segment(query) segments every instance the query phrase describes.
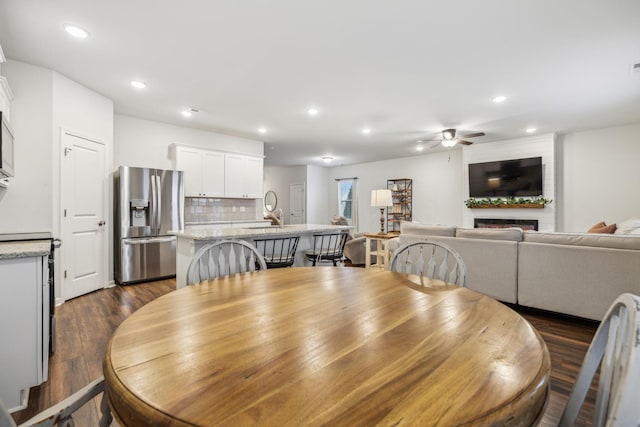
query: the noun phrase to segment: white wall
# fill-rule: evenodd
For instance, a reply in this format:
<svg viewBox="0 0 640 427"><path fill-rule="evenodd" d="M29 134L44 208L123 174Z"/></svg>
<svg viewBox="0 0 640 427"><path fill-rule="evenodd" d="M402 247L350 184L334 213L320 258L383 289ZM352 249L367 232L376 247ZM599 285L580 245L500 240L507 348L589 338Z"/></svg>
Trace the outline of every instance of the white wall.
<svg viewBox="0 0 640 427"><path fill-rule="evenodd" d="M559 184L559 202L561 213L559 217L559 229L565 231L577 231L584 232L597 222L618 223L626 219L640 217L640 199L639 195L640 172L640 123L632 125L568 134L558 140L558 153L562 160L562 166L559 170L558 178Z"/></svg>
<svg viewBox="0 0 640 427"><path fill-rule="evenodd" d="M413 220L421 223L461 225L463 204L462 159L461 150L456 149L450 151L427 154L419 156L329 168L328 198L329 218L338 213L337 204L337 185L334 179L354 177L358 177L358 219L360 231L379 231L379 209L370 206L370 198L371 190L385 188L387 179L399 179L406 178L413 179Z"/></svg>
<svg viewBox="0 0 640 427"><path fill-rule="evenodd" d="M16 61L7 61L2 68L3 73L7 78L15 98L11 107L11 123L15 136L15 177L10 179L10 188L0 188L0 233L4 233L53 231L53 165L52 161L53 97L53 71Z"/></svg>
<svg viewBox="0 0 640 427"><path fill-rule="evenodd" d="M556 220L557 204L555 189L556 164L555 155L555 134L547 134L523 138L475 145L463 148L463 171L464 199L468 198L468 164L542 156L543 169L543 197L554 201L542 209L475 209L463 208L463 225L470 228L474 228L474 218L490 218L527 219L538 220L539 231L551 232L556 230Z"/></svg>
<svg viewBox="0 0 640 427"><path fill-rule="evenodd" d="M270 190L274 191L277 196L277 208L281 208L283 211L284 224L290 224L290 184L306 183L307 175L307 166L265 166L264 171L264 189L265 193Z"/></svg>
<svg viewBox="0 0 640 427"><path fill-rule="evenodd" d="M110 171L113 166L113 101L55 72L53 72L53 147L51 160L53 165L53 203L52 210L54 235L61 237L61 213L64 208L60 203L61 186L61 172L60 167L63 149L62 144L62 131L69 131L86 138L100 143L105 146L106 167L105 174L106 199L104 216L106 221L105 233L107 242L106 253L108 259L106 267L106 282L113 282L113 206L112 185L110 177ZM64 245L56 255L62 262L73 262L65 257ZM64 285L62 278L57 267L56 283ZM58 286L56 290L57 297L62 296L62 286ZM61 262L56 265L61 268Z"/></svg>
<svg viewBox="0 0 640 427"><path fill-rule="evenodd" d="M223 151L262 156L264 152L264 146L263 142L234 136L183 127L116 114L114 121L114 169L122 165L127 166L171 169L175 166L169 148L171 144L178 144Z"/></svg>
<svg viewBox="0 0 640 427"><path fill-rule="evenodd" d="M16 176L7 190L0 190L0 233L51 231L55 237L61 237L60 222L60 141L61 129L71 130L104 143L109 164L112 157L113 135L113 105L112 101L50 70L17 61L8 61L3 67L15 97L12 107L12 124L15 135L15 150ZM56 298L61 296L61 265L59 261L56 265ZM111 254L108 250L110 258L107 280L112 280ZM64 244L55 256L61 259L65 251ZM104 231L111 238L111 227ZM113 223L107 219L108 228ZM107 207L105 215L112 211Z"/></svg>
<svg viewBox="0 0 640 427"><path fill-rule="evenodd" d="M329 183L329 169L323 167L308 165L307 170L306 201L306 222L310 224L327 224L333 215L330 214L335 208L327 202L329 199L329 187L333 187Z"/></svg>

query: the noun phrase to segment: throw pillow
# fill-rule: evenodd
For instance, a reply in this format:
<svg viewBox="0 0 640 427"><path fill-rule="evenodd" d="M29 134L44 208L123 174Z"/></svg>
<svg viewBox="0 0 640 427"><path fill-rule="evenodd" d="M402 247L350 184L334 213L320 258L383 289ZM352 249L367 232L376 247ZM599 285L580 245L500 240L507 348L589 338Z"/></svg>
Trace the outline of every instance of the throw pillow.
<svg viewBox="0 0 640 427"><path fill-rule="evenodd" d="M588 233L597 232L594 230L600 229L606 226L605 222L603 221L600 222L592 226L588 231Z"/></svg>
<svg viewBox="0 0 640 427"><path fill-rule="evenodd" d="M613 234L616 230L616 224L610 224L610 225L595 229L591 229L589 232L593 233L606 234Z"/></svg>
<svg viewBox="0 0 640 427"><path fill-rule="evenodd" d="M633 231L640 228L640 218L632 218L619 223L615 234L637 234Z"/></svg>

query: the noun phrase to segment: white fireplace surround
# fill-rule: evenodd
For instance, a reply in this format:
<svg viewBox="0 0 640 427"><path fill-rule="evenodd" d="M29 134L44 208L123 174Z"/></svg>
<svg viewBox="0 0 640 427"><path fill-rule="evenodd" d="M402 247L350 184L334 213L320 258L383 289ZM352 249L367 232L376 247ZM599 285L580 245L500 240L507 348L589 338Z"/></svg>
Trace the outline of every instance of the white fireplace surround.
<svg viewBox="0 0 640 427"><path fill-rule="evenodd" d="M474 209L463 207L463 227L474 228L474 218L494 218L533 219L538 220L539 231L552 232L556 230L555 173L555 134L548 134L522 139L501 141L488 144L477 144L463 148L463 177L465 199L469 198L468 177L468 163L479 163L541 156L543 168L543 197L555 201L541 209L513 208L478 208Z"/></svg>

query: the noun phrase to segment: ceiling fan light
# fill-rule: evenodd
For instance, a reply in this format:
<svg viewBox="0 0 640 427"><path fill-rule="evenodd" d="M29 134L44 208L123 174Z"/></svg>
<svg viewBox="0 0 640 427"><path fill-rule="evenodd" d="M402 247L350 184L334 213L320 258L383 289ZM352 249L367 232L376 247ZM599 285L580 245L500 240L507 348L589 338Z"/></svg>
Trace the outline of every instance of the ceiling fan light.
<svg viewBox="0 0 640 427"><path fill-rule="evenodd" d="M456 146L456 140L450 139L445 139L442 141L442 145L445 147L449 148L454 146L455 144Z"/></svg>
<svg viewBox="0 0 640 427"><path fill-rule="evenodd" d="M442 136L444 140L449 141L453 140L455 136L455 130L453 129L446 129L442 131Z"/></svg>

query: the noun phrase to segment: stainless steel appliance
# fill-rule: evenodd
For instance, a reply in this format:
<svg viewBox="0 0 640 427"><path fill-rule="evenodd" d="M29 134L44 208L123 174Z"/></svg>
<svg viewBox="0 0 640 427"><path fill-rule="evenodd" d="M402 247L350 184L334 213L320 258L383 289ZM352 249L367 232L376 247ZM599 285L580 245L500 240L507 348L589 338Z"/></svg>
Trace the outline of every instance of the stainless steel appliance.
<svg viewBox="0 0 640 427"><path fill-rule="evenodd" d="M129 167L121 166L114 174L114 218L115 222L114 251L114 277L119 284L126 284L174 276L176 272L176 237L168 234L169 230L179 230L184 228L184 185L183 172L179 171Z"/></svg>

